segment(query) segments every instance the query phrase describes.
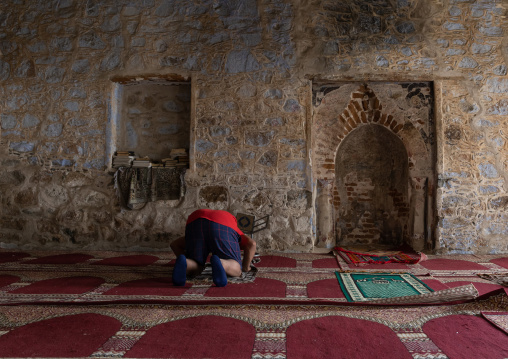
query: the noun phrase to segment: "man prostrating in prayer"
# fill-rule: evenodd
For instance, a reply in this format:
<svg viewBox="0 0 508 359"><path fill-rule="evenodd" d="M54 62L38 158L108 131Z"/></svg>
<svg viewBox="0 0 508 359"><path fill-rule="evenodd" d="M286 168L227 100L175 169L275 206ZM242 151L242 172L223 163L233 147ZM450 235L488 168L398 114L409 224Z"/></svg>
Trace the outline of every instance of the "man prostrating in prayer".
<svg viewBox="0 0 508 359"><path fill-rule="evenodd" d="M184 286L188 274L193 275L199 274L204 269L207 256L211 253L212 278L215 285L219 287L227 286L227 276L238 277L242 275L242 270L246 272L251 270L251 263L256 251L256 243L239 229L235 217L227 211L205 209L201 209L192 213L188 218L186 223L185 236L174 241L169 245L177 257L172 277L173 284L177 286ZM242 262L241 250L244 250L244 257Z"/></svg>

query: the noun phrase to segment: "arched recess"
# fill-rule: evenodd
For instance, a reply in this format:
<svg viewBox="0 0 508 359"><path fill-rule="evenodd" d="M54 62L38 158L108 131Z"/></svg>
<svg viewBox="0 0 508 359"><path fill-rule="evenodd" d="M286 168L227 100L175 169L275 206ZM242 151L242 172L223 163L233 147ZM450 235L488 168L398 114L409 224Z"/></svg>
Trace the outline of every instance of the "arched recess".
<svg viewBox="0 0 508 359"><path fill-rule="evenodd" d="M372 82L363 84L353 83L317 83L313 85L313 111L310 129L311 169L314 186L314 206L316 213L316 246L329 248L338 245L371 243L376 244L407 242L416 250L431 249L434 245L436 176L435 171L436 155L433 84L429 82L407 83ZM386 170L382 163L391 163L386 167L404 166L405 181L399 176L390 199L384 196L385 205L378 207L382 211L373 220L372 233L365 230L366 225L358 223L346 230L342 224L347 221L347 212L353 205L347 204L348 188L345 184L346 177L340 179L342 172L337 167L352 166L346 162L339 165L336 161L341 158L342 144L350 141L358 143L365 148L372 150L369 155L372 160L369 165L381 173ZM357 196L367 202L377 199L366 196L384 197L370 184L364 183L364 196ZM400 162L390 155L394 150L407 160ZM356 238L348 231L362 227L363 232ZM394 221L392 217L404 214L407 219ZM346 152L354 155L360 150L353 147ZM352 140L348 136L366 137L370 139ZM390 186L377 186L389 192ZM396 203L399 208L396 214L392 213ZM384 212L387 219L381 221ZM376 133L386 134L379 138ZM406 154L402 156L404 146Z"/></svg>
<svg viewBox="0 0 508 359"><path fill-rule="evenodd" d="M402 141L391 131L377 124L368 124L357 128L348 134L341 143L338 149L335 162L336 182L340 203L336 217L336 224L337 240L342 244L380 244L399 245L409 240L408 224L409 206L408 183L409 166L407 151Z"/></svg>

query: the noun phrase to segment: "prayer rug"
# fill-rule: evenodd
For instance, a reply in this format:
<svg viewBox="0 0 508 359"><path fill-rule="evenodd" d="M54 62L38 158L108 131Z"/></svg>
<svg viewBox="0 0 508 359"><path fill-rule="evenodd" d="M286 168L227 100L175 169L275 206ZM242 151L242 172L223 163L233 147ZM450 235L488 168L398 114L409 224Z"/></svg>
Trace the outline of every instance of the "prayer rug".
<svg viewBox="0 0 508 359"><path fill-rule="evenodd" d="M500 286L479 277L477 273L492 274L506 273L506 269L492 262L502 256L473 255L449 256L449 261L458 259L471 263L473 267L480 265L481 270L475 269L445 270L440 267L436 270L423 268L420 263L413 265L393 263L381 265L368 264L360 269L365 273L392 272L391 266L401 266L437 292L426 295L390 298L363 302L348 302L341 289L335 273L338 266L335 255L319 253L289 253L273 252L261 255L256 269L240 278L229 278L229 284L224 288L214 287L210 272L205 271L201 276L188 279L185 286L177 287L172 284L171 275L175 260L174 254L166 251L150 252L85 252L39 251L15 252L0 249L0 301L0 305L41 304L83 304L94 306L108 303L171 304L184 304L207 305L211 303L245 304L252 303L275 304L290 304L315 303L354 306L363 305L379 305L413 303L428 303L432 304L454 302L458 300L471 301L477 294L474 289L465 291L462 285L473 283L482 295L499 292ZM383 267L389 270L378 269L374 271L373 266ZM439 259L433 255L427 263ZM339 263L342 270L345 262Z"/></svg>
<svg viewBox="0 0 508 359"><path fill-rule="evenodd" d="M375 274L365 273L351 273L335 272L342 290L348 302L359 302L370 301L380 299L426 294L433 292L428 286L413 275L408 273L390 274L392 273L379 273Z"/></svg>
<svg viewBox="0 0 508 359"><path fill-rule="evenodd" d="M369 301L372 304L388 304L393 305L426 304L449 303L455 303L473 300L479 296L477 289L471 284L463 286L441 290L429 293L416 295L398 297L381 299Z"/></svg>
<svg viewBox="0 0 508 359"><path fill-rule="evenodd" d="M79 305L26 305L0 306L0 357L83 357L100 358L111 357L164 358L249 358L254 359L283 358L423 358L427 359L464 358L506 358L506 335L492 326L480 316L482 312L497 313L507 311L508 297L503 293L483 300L453 305L425 306L370 306L363 303L353 306L327 305L318 300L307 304L232 304L226 301L203 305L143 304ZM473 339L477 340L470 356L460 345ZM455 346L461 351L458 356L448 355L446 351ZM476 325L457 329L454 323L459 324L470 322ZM443 334L453 334L453 340L439 341ZM449 324L451 330L437 332ZM483 320L486 326L477 327ZM486 346L497 343L497 348ZM482 355L482 350L489 355Z"/></svg>
<svg viewBox="0 0 508 359"><path fill-rule="evenodd" d="M403 247L403 248L396 250L368 250L368 248L364 251L361 250L364 248L354 248L348 249L341 247L335 247L334 249L338 255L347 263L357 266L364 264L377 264L394 263L415 264L427 258L423 253L416 253L410 248Z"/></svg>
<svg viewBox="0 0 508 359"><path fill-rule="evenodd" d="M508 358L508 338L506 334L490 324L479 315L471 315L464 313L456 312L450 315L432 318L422 326L423 333L437 346L441 349L446 358L453 359L475 358L495 359Z"/></svg>
<svg viewBox="0 0 508 359"><path fill-rule="evenodd" d="M479 277L496 283L503 286L508 287L508 272L504 273L496 274L487 274L479 273L478 275Z"/></svg>
<svg viewBox="0 0 508 359"><path fill-rule="evenodd" d="M508 312L481 312L482 316L498 328L508 334Z"/></svg>

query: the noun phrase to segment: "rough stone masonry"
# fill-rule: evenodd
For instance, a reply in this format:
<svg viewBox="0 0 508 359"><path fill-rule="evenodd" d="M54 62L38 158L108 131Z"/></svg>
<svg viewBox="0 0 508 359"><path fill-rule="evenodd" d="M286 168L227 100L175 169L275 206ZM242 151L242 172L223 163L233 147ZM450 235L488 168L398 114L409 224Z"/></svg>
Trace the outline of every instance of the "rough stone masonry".
<svg viewBox="0 0 508 359"><path fill-rule="evenodd" d="M502 0L350 0L339 1L269 0L5 0L0 3L0 248L120 250L168 249L170 242L184 232L185 217L197 208L207 207L270 217L269 228L254 235L260 250L309 251L345 243L387 243L405 240L419 248L440 253L508 253L508 36L507 3ZM170 148L171 137L189 145L190 166L185 175L185 194L180 200L148 202L142 209L122 210L114 185L111 157L120 144L133 144L156 133L157 142L144 141L146 147ZM157 91L144 91L162 82L179 88L175 101L157 97ZM410 84L420 84L422 96L408 96ZM378 178L371 168L379 168L384 177Z"/></svg>

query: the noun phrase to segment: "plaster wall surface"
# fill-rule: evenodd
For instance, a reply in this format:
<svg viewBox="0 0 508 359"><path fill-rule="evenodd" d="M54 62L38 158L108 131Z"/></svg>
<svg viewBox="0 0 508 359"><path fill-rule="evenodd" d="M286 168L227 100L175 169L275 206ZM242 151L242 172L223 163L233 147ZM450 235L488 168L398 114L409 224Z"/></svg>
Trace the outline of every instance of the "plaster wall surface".
<svg viewBox="0 0 508 359"><path fill-rule="evenodd" d="M501 0L416 0L380 1L216 0L145 0L141 1L61 0L30 1L8 0L0 2L0 247L7 248L115 249L167 249L169 242L184 233L185 217L200 206L270 217L269 229L254 235L260 249L311 251L318 243L316 225L328 223L319 203L325 206L329 199L318 197L311 138L315 125L312 104L312 84L318 82L433 82L436 140L435 224L433 249L441 253L508 253L508 148L507 3ZM142 210L122 211L116 197L108 150L115 134L110 132L116 102L114 89L119 78L153 78L191 81L189 141L191 164L185 178L186 194L181 200L150 202Z"/></svg>

